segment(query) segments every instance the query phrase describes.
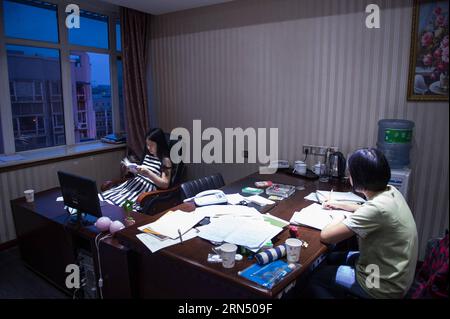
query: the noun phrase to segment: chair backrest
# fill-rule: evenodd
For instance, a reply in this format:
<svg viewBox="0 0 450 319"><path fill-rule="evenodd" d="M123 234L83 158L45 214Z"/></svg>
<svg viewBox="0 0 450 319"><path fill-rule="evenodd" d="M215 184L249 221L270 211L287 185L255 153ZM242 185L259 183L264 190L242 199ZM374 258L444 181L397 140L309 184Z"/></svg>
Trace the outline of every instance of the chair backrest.
<svg viewBox="0 0 450 319"><path fill-rule="evenodd" d="M177 185L180 181L184 172L185 167L183 162L177 163L179 164L172 163L171 179L170 183L170 187ZM172 148L178 141L179 140L171 140L170 137L170 133L165 133L165 135L167 143L169 149L169 153ZM180 147L179 154L178 154L181 158L182 154L182 150Z"/></svg>
<svg viewBox="0 0 450 319"><path fill-rule="evenodd" d="M200 192L207 190L214 189L222 188L225 184L222 175L219 173L213 175L200 178L200 179L189 181L181 184L181 193L184 198L189 198L194 196Z"/></svg>

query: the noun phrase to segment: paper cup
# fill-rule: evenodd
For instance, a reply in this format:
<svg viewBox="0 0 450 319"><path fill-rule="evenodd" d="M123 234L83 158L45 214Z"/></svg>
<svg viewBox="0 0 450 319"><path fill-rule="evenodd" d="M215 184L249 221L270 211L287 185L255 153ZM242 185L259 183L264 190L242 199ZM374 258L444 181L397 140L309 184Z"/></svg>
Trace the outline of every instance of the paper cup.
<svg viewBox="0 0 450 319"><path fill-rule="evenodd" d="M306 163L305 163L302 161L295 161L294 164L294 173L302 175L306 175L307 167Z"/></svg>
<svg viewBox="0 0 450 319"><path fill-rule="evenodd" d="M30 203L34 201L34 190L30 189L29 190L25 190L24 193L26 201L26 202Z"/></svg>
<svg viewBox="0 0 450 319"><path fill-rule="evenodd" d="M220 252L222 260L222 264L224 268L233 268L235 264L235 259L237 248L237 246L233 244L226 243L220 246Z"/></svg>
<svg viewBox="0 0 450 319"><path fill-rule="evenodd" d="M301 248L302 244L302 241L296 238L290 238L285 241L286 246L286 250L287 260L289 264L293 263L297 263L299 261Z"/></svg>

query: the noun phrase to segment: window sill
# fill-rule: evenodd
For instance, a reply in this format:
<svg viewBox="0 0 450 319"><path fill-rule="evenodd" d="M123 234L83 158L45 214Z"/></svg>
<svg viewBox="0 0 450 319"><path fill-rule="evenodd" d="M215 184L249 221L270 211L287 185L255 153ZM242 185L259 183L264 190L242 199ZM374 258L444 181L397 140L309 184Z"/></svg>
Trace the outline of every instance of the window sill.
<svg viewBox="0 0 450 319"><path fill-rule="evenodd" d="M68 146L62 146L50 148L21 152L11 156L14 159L10 161L5 161L0 159L0 173L2 172L20 169L54 162L98 154L116 151L117 150L126 148L126 144L109 144L98 141L92 142ZM3 158L7 158L9 156L2 156ZM20 159L15 159L15 157L20 157Z"/></svg>

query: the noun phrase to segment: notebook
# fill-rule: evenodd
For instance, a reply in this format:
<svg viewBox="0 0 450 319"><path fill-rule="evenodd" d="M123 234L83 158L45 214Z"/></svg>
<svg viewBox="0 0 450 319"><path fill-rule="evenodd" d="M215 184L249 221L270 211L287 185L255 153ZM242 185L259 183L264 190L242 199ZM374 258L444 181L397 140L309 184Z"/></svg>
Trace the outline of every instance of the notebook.
<svg viewBox="0 0 450 319"><path fill-rule="evenodd" d="M320 204L315 203L310 205L298 212L295 212L291 218L290 223L296 225L302 225L314 228L320 230L324 228L330 223L332 222L333 218L339 215L345 215L347 218L351 213L346 211L340 210L333 210L323 209Z"/></svg>

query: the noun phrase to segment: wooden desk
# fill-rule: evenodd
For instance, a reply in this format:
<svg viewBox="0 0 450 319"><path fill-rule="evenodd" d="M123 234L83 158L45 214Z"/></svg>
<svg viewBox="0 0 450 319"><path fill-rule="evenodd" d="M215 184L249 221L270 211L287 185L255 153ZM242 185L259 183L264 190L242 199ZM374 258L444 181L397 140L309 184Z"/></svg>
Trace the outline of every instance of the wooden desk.
<svg viewBox="0 0 450 319"><path fill-rule="evenodd" d="M137 238L136 234L140 233L137 227L154 221L164 214L164 212L153 216L147 216L140 222L135 225L117 233L117 237L122 244L132 249L137 255L137 268L133 271L137 277L137 296L148 298L273 298L280 297L283 292L293 286L300 276L308 271L318 263L327 251L327 247L320 242L319 231L304 227L300 228L300 239L306 240L309 244L308 248L303 248L301 252L300 263L304 266L290 274L271 290L266 289L239 276L237 272L246 268L255 262L244 257L243 261L237 262L235 267L231 269L224 269L221 264L212 264L207 262L207 256L213 246L211 243L198 237L177 245L165 248L155 253L151 253ZM306 180L281 173L268 176L256 174L251 175L223 188L226 193L236 193L246 186L253 186L255 181L269 179L274 182L299 186L305 186L305 190L296 192L288 199L278 202L276 206L260 210L289 221L294 212L307 206L312 203L304 200L305 196L319 188L324 190L332 188L337 191L349 191L349 186L339 182L323 183ZM287 228L274 239L274 245L282 244L290 236ZM185 203L173 208L188 211L194 210L195 206L191 203Z"/></svg>
<svg viewBox="0 0 450 319"><path fill-rule="evenodd" d="M58 187L35 194L35 202L27 203L23 197L11 201L12 211L22 259L28 267L71 296L74 292L66 287L65 280L68 275L65 271L67 264L77 264L77 253L79 249L85 249L93 258L95 271L98 279L98 266L97 251L94 240L99 232L94 226L81 227L68 223L70 216L64 208L63 202L57 202L56 198L62 195ZM120 298L133 297L132 275L129 271L129 249L120 244L116 239L109 238L101 242L100 249L100 256L104 281L103 294L104 298ZM107 204L101 207L103 215L109 217L113 220L124 220L125 214L122 208ZM139 222L145 215L132 213L133 217Z"/></svg>

